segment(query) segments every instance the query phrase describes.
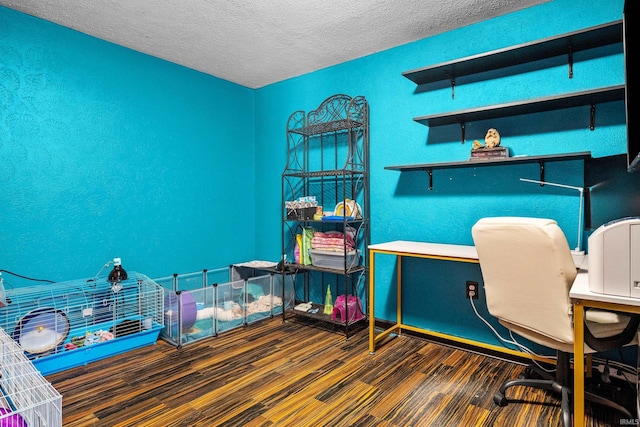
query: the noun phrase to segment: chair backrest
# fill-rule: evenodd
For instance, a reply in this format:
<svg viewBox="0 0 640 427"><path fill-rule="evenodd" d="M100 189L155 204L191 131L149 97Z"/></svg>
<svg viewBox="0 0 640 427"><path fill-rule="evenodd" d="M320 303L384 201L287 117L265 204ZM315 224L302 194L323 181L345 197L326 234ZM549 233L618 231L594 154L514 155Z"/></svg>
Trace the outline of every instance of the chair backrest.
<svg viewBox="0 0 640 427"><path fill-rule="evenodd" d="M492 217L480 219L472 228L472 235L479 258L488 309L504 326L540 344L556 348L555 341L565 344L573 344L572 308L569 291L577 273L565 235L554 220L538 218L514 217Z"/></svg>

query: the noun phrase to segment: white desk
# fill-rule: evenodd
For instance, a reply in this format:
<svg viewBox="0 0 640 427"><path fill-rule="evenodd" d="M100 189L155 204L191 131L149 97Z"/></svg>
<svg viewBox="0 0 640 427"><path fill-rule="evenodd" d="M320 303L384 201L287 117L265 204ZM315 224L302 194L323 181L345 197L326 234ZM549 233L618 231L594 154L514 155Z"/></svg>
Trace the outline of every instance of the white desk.
<svg viewBox="0 0 640 427"><path fill-rule="evenodd" d="M446 340L489 350L494 352L507 354L519 357L530 357L530 355L518 350L514 350L503 346L493 345L410 325L404 323L402 316L402 257L424 258L439 260L472 263L479 264L477 252L475 246L408 241L393 241L369 246L370 269L369 282L369 353L374 354L376 343L393 333L401 334L403 330L410 331ZM397 257L397 294L396 323L389 328L377 334L375 330L375 263L376 255L391 255Z"/></svg>
<svg viewBox="0 0 640 427"><path fill-rule="evenodd" d="M376 343L393 333L401 333L403 329L424 334L475 345L479 344L459 337L455 337L405 324L402 319L402 257L413 257L472 263L478 263L478 256L474 246L407 241L393 241L385 243L376 244L368 246L370 259L369 296L369 317L370 321L369 336L369 353L374 353ZM396 323L386 330L376 335L375 330L375 260L376 254L386 254L396 256L397 260L397 306L396 310L397 316Z"/></svg>
<svg viewBox="0 0 640 427"><path fill-rule="evenodd" d="M574 427L583 427L585 422L584 412L584 373L585 369L584 360L584 307L591 307L619 311L634 314L640 314L640 299L602 294L591 292L588 285L588 274L586 270L580 270L580 271L570 290L570 296L573 300L574 314ZM578 375L579 371L583 373L582 375Z"/></svg>

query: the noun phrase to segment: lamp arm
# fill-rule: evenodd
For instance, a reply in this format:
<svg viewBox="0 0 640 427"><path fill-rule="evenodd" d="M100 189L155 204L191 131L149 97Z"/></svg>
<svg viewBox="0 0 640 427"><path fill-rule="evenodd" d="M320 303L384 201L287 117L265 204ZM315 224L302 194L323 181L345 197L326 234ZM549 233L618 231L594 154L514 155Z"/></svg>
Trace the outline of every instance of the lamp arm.
<svg viewBox="0 0 640 427"><path fill-rule="evenodd" d="M584 188L562 184L555 183L551 182L546 182L535 180L528 179L524 178L520 178L520 181L547 185L570 189L579 191L580 195L580 200L578 218L578 229L577 246L575 249L576 253L581 251L582 226L583 208Z"/></svg>

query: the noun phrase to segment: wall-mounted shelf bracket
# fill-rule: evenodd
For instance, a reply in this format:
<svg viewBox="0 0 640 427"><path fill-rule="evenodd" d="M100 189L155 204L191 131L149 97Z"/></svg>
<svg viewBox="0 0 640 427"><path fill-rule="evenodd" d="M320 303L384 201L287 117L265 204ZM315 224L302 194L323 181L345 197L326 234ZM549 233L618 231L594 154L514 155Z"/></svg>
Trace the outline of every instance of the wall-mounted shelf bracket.
<svg viewBox="0 0 640 427"><path fill-rule="evenodd" d="M533 156L519 156L500 159L489 159L478 161L463 160L459 161L408 165L386 166L385 169L390 170L395 170L403 172L423 171L427 172L429 179L429 190L433 190L433 179L432 170L437 169L476 168L483 167L516 164L539 164L541 186L545 181L545 164L549 162L576 160L586 161L591 158L591 152L578 152L576 153L566 153L549 155Z"/></svg>
<svg viewBox="0 0 640 427"><path fill-rule="evenodd" d="M590 129L592 132L595 128L595 116L596 108L595 103L593 103L591 104L590 113Z"/></svg>
<svg viewBox="0 0 640 427"><path fill-rule="evenodd" d="M573 46L569 46L568 51L568 76L570 80L573 76Z"/></svg>
<svg viewBox="0 0 640 427"><path fill-rule="evenodd" d="M458 124L462 125L462 144L465 140L464 124L470 122L500 118L551 111L583 106L592 106L592 129L595 128L595 104L616 101L623 101L625 97L625 85L619 85L559 95L513 102L439 114L414 118L414 121L430 127L453 125Z"/></svg>
<svg viewBox="0 0 640 427"><path fill-rule="evenodd" d="M572 74L573 53L608 45L616 44L623 41L623 26L622 19L572 32L524 43L507 48L503 48L477 55L473 55L403 72L402 75L419 85L450 79L451 76L462 77L515 65L524 64L543 59L569 54L570 78Z"/></svg>
<svg viewBox="0 0 640 427"><path fill-rule="evenodd" d="M465 143L466 135L466 131L465 122L461 122L460 124L461 128L461 143L463 144Z"/></svg>
<svg viewBox="0 0 640 427"><path fill-rule="evenodd" d="M452 99L455 99L455 77L451 77L450 80L451 83Z"/></svg>

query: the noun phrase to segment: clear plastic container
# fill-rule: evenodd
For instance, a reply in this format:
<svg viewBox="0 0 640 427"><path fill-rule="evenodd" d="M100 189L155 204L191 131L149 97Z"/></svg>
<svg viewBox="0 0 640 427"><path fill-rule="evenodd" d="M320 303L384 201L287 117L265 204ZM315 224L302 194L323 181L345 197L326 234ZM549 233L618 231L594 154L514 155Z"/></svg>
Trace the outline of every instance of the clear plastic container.
<svg viewBox="0 0 640 427"><path fill-rule="evenodd" d="M345 266L344 262L345 258L345 254L342 250L337 252L331 251L325 251L314 249L309 249L309 253L313 266L342 270ZM347 262L346 268L348 269L359 266L360 264L360 250L353 250L346 253Z"/></svg>

